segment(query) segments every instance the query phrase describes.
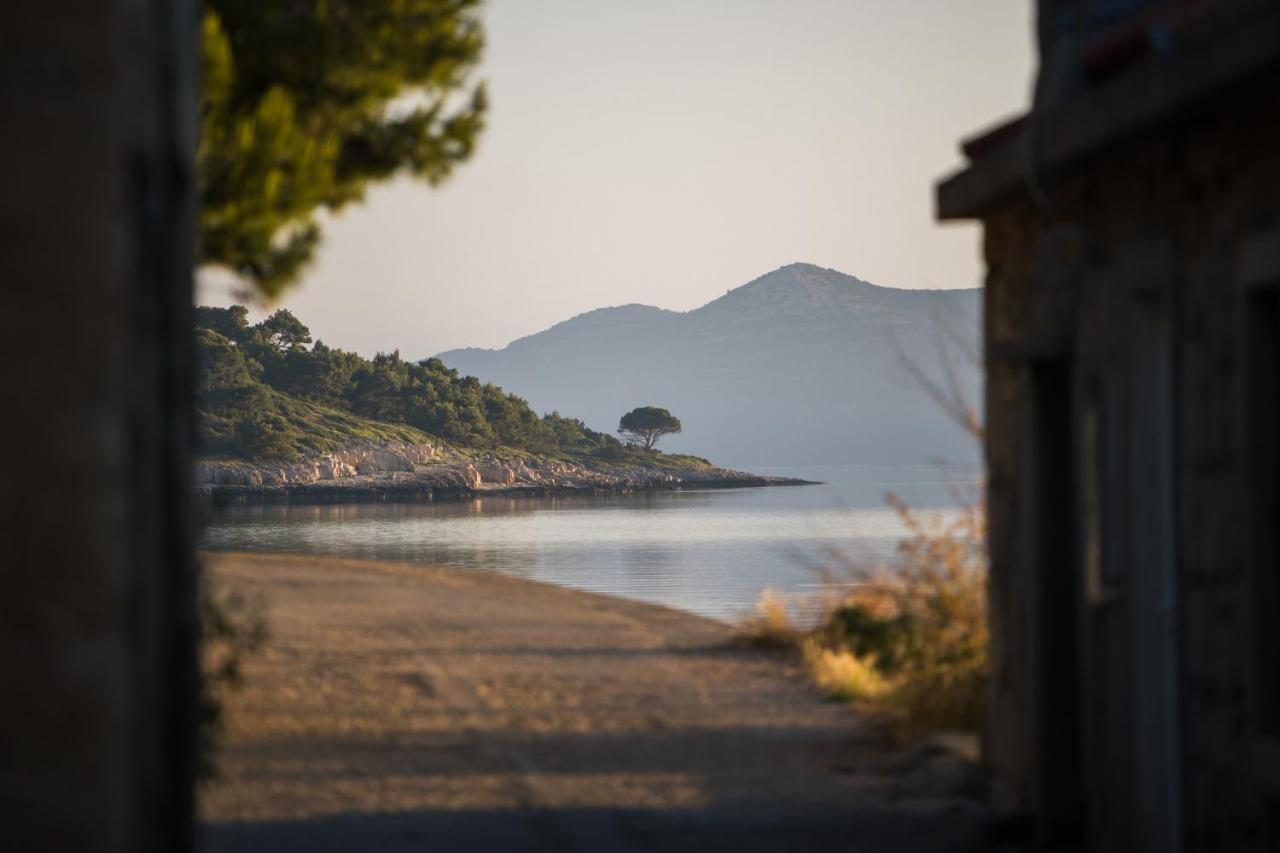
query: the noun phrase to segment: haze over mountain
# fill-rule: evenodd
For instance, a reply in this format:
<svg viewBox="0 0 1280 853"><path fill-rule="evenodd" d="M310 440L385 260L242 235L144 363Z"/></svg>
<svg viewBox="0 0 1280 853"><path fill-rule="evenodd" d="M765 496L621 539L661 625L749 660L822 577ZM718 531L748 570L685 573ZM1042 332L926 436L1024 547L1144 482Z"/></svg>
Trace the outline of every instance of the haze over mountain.
<svg viewBox="0 0 1280 853"><path fill-rule="evenodd" d="M501 350L457 349L438 355L447 365L525 397L534 409L579 417L596 430L613 431L621 414L643 404L668 408L683 421L684 432L662 440L664 450L700 453L732 466L922 463L939 459L968 464L978 460L978 444L945 416L903 365L903 357L939 380L944 374L941 357L950 363L966 396L976 404L981 390L978 366L964 349L978 339L981 290L907 290L879 287L834 270L798 263L775 270L695 310L682 313L636 304L594 310L515 341Z"/></svg>

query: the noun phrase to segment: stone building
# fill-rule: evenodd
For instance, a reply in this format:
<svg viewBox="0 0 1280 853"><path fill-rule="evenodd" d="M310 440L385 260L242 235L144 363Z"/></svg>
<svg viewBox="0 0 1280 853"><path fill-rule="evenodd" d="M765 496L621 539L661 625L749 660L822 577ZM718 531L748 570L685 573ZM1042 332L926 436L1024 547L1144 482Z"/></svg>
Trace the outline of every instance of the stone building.
<svg viewBox="0 0 1280 853"><path fill-rule="evenodd" d="M1001 801L1033 813L1040 841L1116 851L1280 850L1280 553L1277 549L1280 435L1280 4L1255 0L1176 2L1040 0L1037 11L1040 65L1030 112L963 145L969 164L937 187L940 219L979 219L984 226L986 407L994 671L985 751Z"/></svg>
<svg viewBox="0 0 1280 853"><path fill-rule="evenodd" d="M190 391L197 4L188 0L101 0L94 2L0 4L0 76L4 119L0 142L0 267L6 321L0 339L0 443L5 449L5 482L0 498L4 542L0 565L0 817L4 850L180 853L193 847L192 772L196 725L195 608L190 474L192 429Z"/></svg>

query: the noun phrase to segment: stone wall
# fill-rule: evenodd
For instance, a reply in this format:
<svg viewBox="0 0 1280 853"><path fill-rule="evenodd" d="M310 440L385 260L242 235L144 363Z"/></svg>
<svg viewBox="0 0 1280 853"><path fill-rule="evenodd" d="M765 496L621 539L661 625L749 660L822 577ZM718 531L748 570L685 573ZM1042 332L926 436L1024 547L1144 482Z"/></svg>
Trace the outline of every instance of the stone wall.
<svg viewBox="0 0 1280 853"><path fill-rule="evenodd" d="M1273 850L1280 846L1280 772L1261 756L1280 756L1276 741L1259 732L1255 712L1259 670L1253 667L1254 613L1249 571L1279 569L1249 565L1248 499L1252 460L1248 456L1243 346L1246 290L1268 275L1280 278L1280 124L1275 111L1258 109L1280 85L1274 74L1216 98L1181 120L1115 145L1090 162L1048 178L1051 214L1012 200L984 217L987 265L987 411L992 575L993 705L987 733L987 755L1007 804L1033 806L1036 750L1031 641L1036 631L1030 593L1030 484L1023 451L1031 437L1026 376L1043 359L1062 358L1072 371L1073 440L1078 451L1085 445L1086 411L1100 412L1106 426L1096 456L1076 459L1075 483L1085 482L1084 466L1096 460L1100 479L1100 587L1091 589L1084 551L1079 555L1083 665L1079 681L1090 835L1098 849L1155 849L1149 841L1169 816L1151 814L1143 779L1154 759L1143 752L1147 630L1133 604L1135 566L1156 546L1133 513L1160 485L1143 479L1133 460L1147 451L1149 414L1141 410L1149 390L1134 384L1144 357L1135 320L1146 307L1166 303L1171 313L1173 524L1172 543L1180 603L1176 635L1181 822L1188 850ZM1257 258L1259 246L1272 248L1274 272L1243 269L1242 257ZM1075 523L1082 547L1089 542L1089 518L1083 495Z"/></svg>
<svg viewBox="0 0 1280 853"><path fill-rule="evenodd" d="M1025 500L1020 487L1019 374L1016 363L990 356L1001 348L1019 344L1026 311L1030 253L1037 218L1025 205L1000 211L984 222L984 254L987 265L984 310L984 337L988 353L985 392L986 458L988 473L988 527L990 567L989 611L991 622L991 697L984 735L984 759L994 771L992 795L997 806L1016 810L1030 808L1032 753L1029 719L1031 711L1027 675L1030 663L1027 565L1020 558L1019 511Z"/></svg>

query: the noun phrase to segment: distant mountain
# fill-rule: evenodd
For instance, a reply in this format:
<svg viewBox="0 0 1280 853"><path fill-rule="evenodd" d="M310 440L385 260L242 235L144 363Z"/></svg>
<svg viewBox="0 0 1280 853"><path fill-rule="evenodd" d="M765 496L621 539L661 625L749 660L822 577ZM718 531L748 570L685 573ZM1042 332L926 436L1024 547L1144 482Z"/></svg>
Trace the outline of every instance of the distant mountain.
<svg viewBox="0 0 1280 853"><path fill-rule="evenodd" d="M978 340L981 290L922 291L879 287L840 272L806 264L791 264L761 277L685 314L636 304L590 311L497 350L469 348L440 353L445 364L527 398L534 410L571 413L599 431L613 431L621 414L641 404L667 407L684 422L684 433L663 440L665 450L702 453L732 466L919 463L941 458L960 464L978 460L977 444L944 416L903 366L904 357L936 378L943 375L940 356L949 360L966 395L977 404L981 387L978 366L954 344Z"/></svg>

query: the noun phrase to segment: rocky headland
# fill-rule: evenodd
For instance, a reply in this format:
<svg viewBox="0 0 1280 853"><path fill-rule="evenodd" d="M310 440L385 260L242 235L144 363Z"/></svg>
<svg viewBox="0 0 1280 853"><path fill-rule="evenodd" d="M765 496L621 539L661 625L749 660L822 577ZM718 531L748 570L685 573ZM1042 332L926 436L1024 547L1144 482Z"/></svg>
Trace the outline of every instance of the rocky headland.
<svg viewBox="0 0 1280 853"><path fill-rule="evenodd" d="M440 444L370 441L293 461L202 460L196 464L196 482L199 495L219 503L414 501L465 499L487 494L516 495L601 494L640 491L802 485L808 481L782 477L766 476L710 466L686 467L596 461L576 462L524 454L468 454Z"/></svg>

